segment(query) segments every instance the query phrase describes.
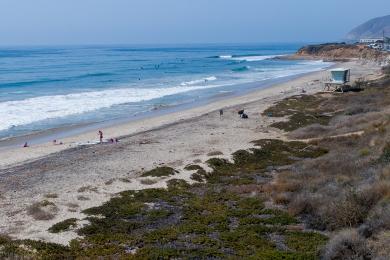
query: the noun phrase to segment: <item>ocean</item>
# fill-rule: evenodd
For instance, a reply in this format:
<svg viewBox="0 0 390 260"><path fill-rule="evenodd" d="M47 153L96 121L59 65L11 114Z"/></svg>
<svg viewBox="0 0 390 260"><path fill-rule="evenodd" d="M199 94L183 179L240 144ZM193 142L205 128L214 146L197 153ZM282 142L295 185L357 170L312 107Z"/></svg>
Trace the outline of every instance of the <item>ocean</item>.
<svg viewBox="0 0 390 260"><path fill-rule="evenodd" d="M129 120L166 111L194 106L220 98L242 94L268 85L274 81L326 68L330 64L319 61L297 61L274 59L279 56L293 53L302 45L298 44L253 44L249 45L206 45L158 46L90 46L44 47L0 47L0 139L30 134L50 129L118 120Z"/></svg>

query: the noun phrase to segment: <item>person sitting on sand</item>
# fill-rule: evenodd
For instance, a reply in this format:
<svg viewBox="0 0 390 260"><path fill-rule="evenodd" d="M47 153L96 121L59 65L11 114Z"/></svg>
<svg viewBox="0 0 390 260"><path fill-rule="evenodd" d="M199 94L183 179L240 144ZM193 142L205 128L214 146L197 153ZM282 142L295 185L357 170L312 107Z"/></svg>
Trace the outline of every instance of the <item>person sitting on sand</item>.
<svg viewBox="0 0 390 260"><path fill-rule="evenodd" d="M25 144L23 146L24 148L29 147L28 143L26 141Z"/></svg>
<svg viewBox="0 0 390 260"><path fill-rule="evenodd" d="M63 142L62 141L58 142L55 138L55 140L53 140L53 145L63 145Z"/></svg>
<svg viewBox="0 0 390 260"><path fill-rule="evenodd" d="M238 113L241 118L244 113L244 109L240 110L239 109Z"/></svg>
<svg viewBox="0 0 390 260"><path fill-rule="evenodd" d="M104 142L103 141L103 133L100 129L98 132L100 143Z"/></svg>

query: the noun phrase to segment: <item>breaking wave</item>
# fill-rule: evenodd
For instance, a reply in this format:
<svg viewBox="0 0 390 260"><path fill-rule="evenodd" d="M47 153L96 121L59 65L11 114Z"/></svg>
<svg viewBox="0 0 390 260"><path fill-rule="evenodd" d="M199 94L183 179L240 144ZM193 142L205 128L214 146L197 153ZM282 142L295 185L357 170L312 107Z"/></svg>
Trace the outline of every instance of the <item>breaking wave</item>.
<svg viewBox="0 0 390 260"><path fill-rule="evenodd" d="M2 111L2 115L0 118L0 130L4 130L21 125L25 125L44 120L58 118L85 113L122 104L152 100L166 96L187 92L189 91L219 87L218 85L205 85L203 86L189 85L187 86L182 86L163 88L130 88L112 89L101 91L86 92L61 95L44 96L29 98L22 100L9 101L0 103L0 111Z"/></svg>
<svg viewBox="0 0 390 260"><path fill-rule="evenodd" d="M219 55L221 56L216 56L216 58L229 60L242 61L250 62L257 61L267 60L275 58L284 55Z"/></svg>

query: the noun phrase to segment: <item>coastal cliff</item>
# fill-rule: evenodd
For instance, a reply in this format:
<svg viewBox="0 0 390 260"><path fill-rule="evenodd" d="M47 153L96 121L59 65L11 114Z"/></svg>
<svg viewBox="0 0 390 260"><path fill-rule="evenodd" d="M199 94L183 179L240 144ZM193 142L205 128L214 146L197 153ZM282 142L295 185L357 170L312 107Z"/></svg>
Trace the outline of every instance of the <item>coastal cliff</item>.
<svg viewBox="0 0 390 260"><path fill-rule="evenodd" d="M292 58L303 59L316 59L320 58L329 61L338 61L354 59L360 59L379 62L382 62L388 59L389 54L381 51L375 50L363 45L356 45L340 43L326 43L328 44L308 45L303 47L297 51L295 55L292 56Z"/></svg>

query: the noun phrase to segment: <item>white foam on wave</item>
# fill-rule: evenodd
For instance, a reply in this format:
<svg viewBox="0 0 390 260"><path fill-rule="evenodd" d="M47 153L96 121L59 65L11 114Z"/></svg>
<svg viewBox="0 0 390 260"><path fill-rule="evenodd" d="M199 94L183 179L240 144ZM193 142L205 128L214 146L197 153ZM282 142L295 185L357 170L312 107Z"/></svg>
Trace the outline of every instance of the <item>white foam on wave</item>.
<svg viewBox="0 0 390 260"><path fill-rule="evenodd" d="M221 55L217 57L220 57L218 58L225 59L230 59L234 56L230 55Z"/></svg>
<svg viewBox="0 0 390 260"><path fill-rule="evenodd" d="M44 120L58 118L85 113L122 104L152 100L166 96L187 92L190 91L218 87L221 85L211 85L197 86L183 86L163 88L128 88L112 89L100 91L86 92L63 95L43 96L13 101L0 102L0 110L2 115L0 118L0 131L9 129L13 127L29 124Z"/></svg>
<svg viewBox="0 0 390 260"><path fill-rule="evenodd" d="M187 86L199 84L206 83L210 81L214 81L217 80L217 77L213 76L209 76L211 77L207 77L202 79L194 80L186 82L181 83L181 86Z"/></svg>
<svg viewBox="0 0 390 260"><path fill-rule="evenodd" d="M284 55L265 55L241 56L223 55L222 55L218 57L222 58L220 59L225 59L239 61L244 61L249 62L266 60L271 59L282 56Z"/></svg>
<svg viewBox="0 0 390 260"><path fill-rule="evenodd" d="M266 60L275 58L276 57L283 56L281 55L264 55L262 56L246 56L234 57L231 59L238 61L245 61L249 62L258 61Z"/></svg>

